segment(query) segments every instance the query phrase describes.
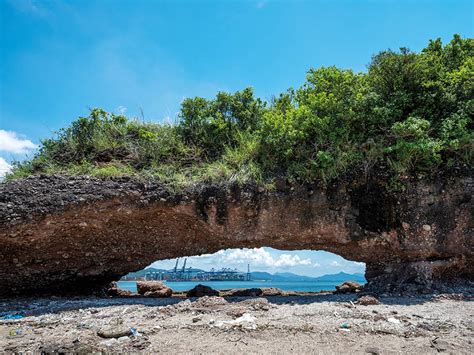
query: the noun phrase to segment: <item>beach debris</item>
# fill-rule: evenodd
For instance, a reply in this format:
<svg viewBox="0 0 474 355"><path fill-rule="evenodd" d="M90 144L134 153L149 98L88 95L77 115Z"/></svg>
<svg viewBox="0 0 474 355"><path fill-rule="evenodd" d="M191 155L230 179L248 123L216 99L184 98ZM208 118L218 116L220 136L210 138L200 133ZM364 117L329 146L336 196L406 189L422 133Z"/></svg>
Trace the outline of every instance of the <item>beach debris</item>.
<svg viewBox="0 0 474 355"><path fill-rule="evenodd" d="M24 335L23 330L20 328L13 328L8 331L7 339L8 338L16 338L23 337Z"/></svg>
<svg viewBox="0 0 474 355"><path fill-rule="evenodd" d="M194 297L213 296L219 296L219 291L216 290L208 286L202 285L203 284L198 284L193 288L189 290L186 294L187 297Z"/></svg>
<svg viewBox="0 0 474 355"><path fill-rule="evenodd" d="M200 298L193 302L192 303L192 308L197 309L207 309L212 310L217 308L221 308L223 306L228 304L228 302L222 297L213 296L209 297L210 296L205 296Z"/></svg>
<svg viewBox="0 0 474 355"><path fill-rule="evenodd" d="M379 348L375 347L367 347L365 350L366 353L373 355L377 355L381 353L381 350Z"/></svg>
<svg viewBox="0 0 474 355"><path fill-rule="evenodd" d="M257 325L255 323L256 318L249 314L250 313L245 313L240 317L234 320L226 321L217 321L213 323L214 326L220 328L232 328L237 327L242 329L253 330L257 329Z"/></svg>
<svg viewBox="0 0 474 355"><path fill-rule="evenodd" d="M111 347L117 344L118 342L118 340L114 338L106 340L105 340L100 343L108 347Z"/></svg>
<svg viewBox="0 0 474 355"><path fill-rule="evenodd" d="M351 328L350 324L346 323L344 323L340 325L340 328L343 329L349 329Z"/></svg>
<svg viewBox="0 0 474 355"><path fill-rule="evenodd" d="M135 337L138 337L142 335L142 334L138 332L137 328L132 327L130 330L131 331L131 335Z"/></svg>
<svg viewBox="0 0 474 355"><path fill-rule="evenodd" d="M154 297L159 298L166 297L170 297L173 293L172 289L165 285L161 282L157 281L137 281L137 290L139 294L148 297Z"/></svg>
<svg viewBox="0 0 474 355"><path fill-rule="evenodd" d="M354 281L348 281L336 286L336 290L335 293L337 294L354 293L358 292L362 289L362 285Z"/></svg>
<svg viewBox="0 0 474 355"><path fill-rule="evenodd" d="M363 306L372 305L379 305L380 303L380 302L376 297L368 295L367 295L360 297L355 303L355 304L360 305L365 305Z"/></svg>
<svg viewBox="0 0 474 355"><path fill-rule="evenodd" d="M193 317L192 320L193 323L196 323L201 321L203 317L202 315L200 315Z"/></svg>
<svg viewBox="0 0 474 355"><path fill-rule="evenodd" d="M441 352L446 351L449 349L449 343L443 340L439 339L439 337L436 337L431 340L430 339L430 343L431 347L435 348L437 352Z"/></svg>
<svg viewBox="0 0 474 355"><path fill-rule="evenodd" d="M234 307L230 309L225 313L235 319L236 318L238 318L242 316L246 313L247 313L247 308L243 307Z"/></svg>
<svg viewBox="0 0 474 355"><path fill-rule="evenodd" d="M391 317L390 317L386 319L388 320L387 321L394 324L400 324L401 322L401 321L395 318Z"/></svg>
<svg viewBox="0 0 474 355"><path fill-rule="evenodd" d="M257 311L267 311L272 307L273 307L266 298L254 298L252 299L248 299L238 302L237 305L246 307L250 307L252 310Z"/></svg>

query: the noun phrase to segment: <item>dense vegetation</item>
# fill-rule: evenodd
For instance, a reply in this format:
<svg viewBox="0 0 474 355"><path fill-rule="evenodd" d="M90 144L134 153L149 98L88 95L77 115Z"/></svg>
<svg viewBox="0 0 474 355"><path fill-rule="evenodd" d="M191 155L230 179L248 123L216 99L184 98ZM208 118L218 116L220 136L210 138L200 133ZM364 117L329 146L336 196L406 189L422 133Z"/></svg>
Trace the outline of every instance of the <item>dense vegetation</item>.
<svg viewBox="0 0 474 355"><path fill-rule="evenodd" d="M399 51L382 51L373 57L365 74L332 67L309 69L304 85L296 90L291 89L268 102L255 98L251 87L232 94L219 92L215 99L190 98L183 101L178 123L173 125L141 122L94 108L88 117L81 117L53 138L44 140L37 155L30 161L16 164L9 179L41 172L50 173L89 174L99 176L130 175L134 174L155 176L177 186L198 181L255 181L268 184L277 176L293 180L326 182L358 167L369 173L374 166L384 166L395 181L403 176L427 173L439 169L472 163L474 148L473 116L474 112L474 40L455 35L449 44L443 46L440 39L432 40L419 54L402 47Z"/></svg>

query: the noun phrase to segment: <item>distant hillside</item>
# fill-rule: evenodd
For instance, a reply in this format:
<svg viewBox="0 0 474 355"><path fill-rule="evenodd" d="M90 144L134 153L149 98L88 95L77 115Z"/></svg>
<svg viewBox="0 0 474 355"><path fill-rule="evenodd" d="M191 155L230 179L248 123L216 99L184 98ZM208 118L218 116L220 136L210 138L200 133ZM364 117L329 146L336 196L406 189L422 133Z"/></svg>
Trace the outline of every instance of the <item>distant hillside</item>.
<svg viewBox="0 0 474 355"><path fill-rule="evenodd" d="M305 276L287 272L283 273L277 273L273 274L266 272L252 272L251 275L252 280L280 281L307 281L330 282L335 282L354 281L364 283L366 282L364 275L358 273L354 274L350 274L342 272L337 274L325 275L318 277L313 277Z"/></svg>
<svg viewBox="0 0 474 355"><path fill-rule="evenodd" d="M151 267L140 270L139 270L140 271L130 273L125 276L128 278L144 278L146 273L153 272L166 272L171 270L163 269L159 269ZM186 272L196 273L198 272L202 272L205 270L193 268L186 268Z"/></svg>
<svg viewBox="0 0 474 355"><path fill-rule="evenodd" d="M353 281L364 283L367 282L363 274L357 273L353 274L349 274L344 272L341 272L337 274L325 275L316 278L314 279L318 281L331 282L338 281L336 282Z"/></svg>
<svg viewBox="0 0 474 355"><path fill-rule="evenodd" d="M312 277L286 272L272 274L267 272L251 272L251 280L276 281L281 281L279 282L290 281L294 282L298 281L333 282L355 281L362 283L366 282L364 275L358 273L354 274L350 274L343 272L337 274L325 275L318 277ZM146 273L151 272L163 272L171 270L159 269L151 267L139 271L127 274L127 278L144 278ZM193 274L195 273L205 271L200 269L190 268L192 269L186 269L187 273L190 270Z"/></svg>

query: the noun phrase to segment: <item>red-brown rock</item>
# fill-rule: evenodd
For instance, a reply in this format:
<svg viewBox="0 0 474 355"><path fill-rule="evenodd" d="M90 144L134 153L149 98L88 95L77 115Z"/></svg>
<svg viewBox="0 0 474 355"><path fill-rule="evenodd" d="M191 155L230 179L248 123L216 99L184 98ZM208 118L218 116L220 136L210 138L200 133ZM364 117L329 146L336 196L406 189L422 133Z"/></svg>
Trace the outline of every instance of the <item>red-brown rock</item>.
<svg viewBox="0 0 474 355"><path fill-rule="evenodd" d="M148 297L155 297L157 298L170 297L173 293L172 289L165 285L161 282L157 281L137 281L137 290L139 294Z"/></svg>
<svg viewBox="0 0 474 355"><path fill-rule="evenodd" d="M334 292L340 294L349 293L353 293L358 292L362 289L362 285L359 284L359 283L352 281L346 281L340 285L336 286L336 291Z"/></svg>
<svg viewBox="0 0 474 355"><path fill-rule="evenodd" d="M367 290L373 292L430 292L457 293L455 287L468 287L474 276L473 221L474 200L473 195L474 180L471 172L454 175L436 175L426 179L407 180L404 191L392 191L383 172L368 174L355 174L323 187L316 185L297 185L260 193L257 185L198 185L177 194L158 181L123 177L103 180L85 176L37 176L0 183L0 296L43 294L88 293L103 290L104 286L130 272L144 268L157 260L209 253L228 248L250 248L266 246L286 250L323 250L338 254L346 259L366 263Z"/></svg>

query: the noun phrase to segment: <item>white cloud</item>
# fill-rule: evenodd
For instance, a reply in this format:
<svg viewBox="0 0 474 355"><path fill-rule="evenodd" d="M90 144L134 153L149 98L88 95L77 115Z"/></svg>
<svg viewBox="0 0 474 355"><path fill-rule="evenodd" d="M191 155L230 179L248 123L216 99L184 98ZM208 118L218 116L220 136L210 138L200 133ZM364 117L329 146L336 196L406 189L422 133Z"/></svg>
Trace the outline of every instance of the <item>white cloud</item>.
<svg viewBox="0 0 474 355"><path fill-rule="evenodd" d="M311 265L311 261L309 258L303 259L299 256L294 254L282 254L274 257L267 251L263 248L255 248L253 249L234 249L222 255L222 261L228 263L244 264L249 263L255 266L261 266L281 268L302 265Z"/></svg>
<svg viewBox="0 0 474 355"><path fill-rule="evenodd" d="M12 167L4 158L0 157L0 179L4 177L10 170Z"/></svg>
<svg viewBox="0 0 474 355"><path fill-rule="evenodd" d="M36 149L37 146L29 140L18 137L17 133L12 131L0 130L0 151L3 151L16 154L25 154L32 150Z"/></svg>

